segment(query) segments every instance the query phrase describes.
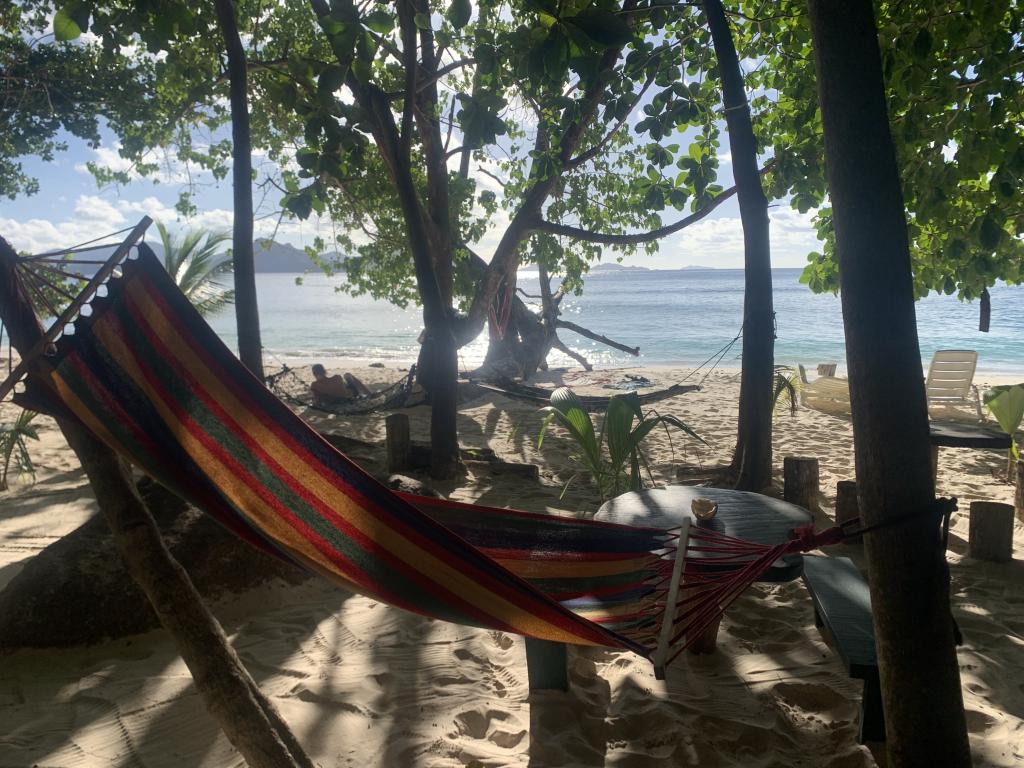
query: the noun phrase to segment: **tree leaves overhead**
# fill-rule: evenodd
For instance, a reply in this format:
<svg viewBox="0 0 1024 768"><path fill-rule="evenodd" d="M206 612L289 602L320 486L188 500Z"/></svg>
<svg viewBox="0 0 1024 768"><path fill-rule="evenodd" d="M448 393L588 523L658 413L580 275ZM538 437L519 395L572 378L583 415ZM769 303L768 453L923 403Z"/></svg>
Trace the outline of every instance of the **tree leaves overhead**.
<svg viewBox="0 0 1024 768"><path fill-rule="evenodd" d="M456 29L462 29L470 20L472 13L472 8L470 0L452 0L447 14L447 18L451 25Z"/></svg>
<svg viewBox="0 0 1024 768"><path fill-rule="evenodd" d="M998 280L1016 284L1024 280L1024 146L1021 127L1024 122L1024 13L1013 0L993 0L983 3L955 0L930 4L882 2L876 4L890 119L902 177L917 296L936 290L971 300ZM744 1L739 9L750 18L735 20L741 54L758 65L749 72L756 131L764 148L775 156L775 165L767 180L772 197L789 196L794 207L803 212L818 208L816 224L825 244L821 253L811 253L802 279L815 291L838 290L838 273L829 208L820 207L825 199L822 139L807 21L801 0L781 3L770 20L756 20L758 4Z"/></svg>
<svg viewBox="0 0 1024 768"><path fill-rule="evenodd" d="M59 9L54 16L53 29L55 38L59 41L69 41L78 38L82 33L82 28L65 9Z"/></svg>

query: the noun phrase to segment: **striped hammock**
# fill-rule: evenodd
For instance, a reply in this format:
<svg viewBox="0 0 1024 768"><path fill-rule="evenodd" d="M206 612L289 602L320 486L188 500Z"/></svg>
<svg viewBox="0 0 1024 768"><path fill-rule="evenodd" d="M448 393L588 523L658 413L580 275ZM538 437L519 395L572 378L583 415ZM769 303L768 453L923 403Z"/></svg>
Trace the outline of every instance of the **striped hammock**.
<svg viewBox="0 0 1024 768"><path fill-rule="evenodd" d="M110 448L259 548L302 566L343 587L403 609L447 621L509 632L551 641L627 649L650 659L661 640L661 666L717 619L728 604L781 554L781 549L741 542L695 527L681 540L676 532L455 503L395 493L376 481L324 440L244 368L178 290L148 246L140 244L138 258L124 262L122 276L107 281L105 295L92 298L90 314L78 317L73 332L63 334L42 370L63 404ZM701 552L697 566L675 555L688 550Z"/></svg>

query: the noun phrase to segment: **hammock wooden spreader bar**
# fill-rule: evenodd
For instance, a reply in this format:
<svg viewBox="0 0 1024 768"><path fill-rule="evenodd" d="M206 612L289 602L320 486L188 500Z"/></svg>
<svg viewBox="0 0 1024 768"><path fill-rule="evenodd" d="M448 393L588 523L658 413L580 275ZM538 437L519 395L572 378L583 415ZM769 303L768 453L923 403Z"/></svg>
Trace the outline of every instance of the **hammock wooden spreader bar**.
<svg viewBox="0 0 1024 768"><path fill-rule="evenodd" d="M674 531L552 516L397 494L376 481L319 436L243 367L183 296L144 242L136 259L123 262L122 275L108 279L105 296L93 296L90 315L77 318L73 331L58 338L55 353L36 361L32 374L44 376L69 412L112 449L259 548L303 566L344 587L414 613L564 643L622 648L650 658L664 635L659 659L666 664L718 617L734 598L779 556L775 548L743 542L692 526L683 545Z"/></svg>
<svg viewBox="0 0 1024 768"><path fill-rule="evenodd" d="M6 397L27 372L31 361L45 352L47 346L63 333L65 328L79 313L82 307L88 303L98 290L109 278L129 254L132 248L144 234L153 221L145 215L129 233L123 242L118 245L113 253L99 268L79 295L72 300L46 333L26 355L5 380L0 383L0 402ZM30 262L35 259L30 258L26 260Z"/></svg>

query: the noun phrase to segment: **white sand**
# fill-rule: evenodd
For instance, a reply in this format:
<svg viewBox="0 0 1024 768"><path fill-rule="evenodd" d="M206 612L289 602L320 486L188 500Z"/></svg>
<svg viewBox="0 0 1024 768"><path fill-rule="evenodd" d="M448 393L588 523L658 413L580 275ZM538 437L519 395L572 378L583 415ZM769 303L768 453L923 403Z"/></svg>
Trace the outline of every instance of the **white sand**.
<svg viewBox="0 0 1024 768"><path fill-rule="evenodd" d="M325 766L797 766L874 766L872 753L855 742L861 682L850 679L814 627L810 601L801 583L754 587L728 612L714 656L681 658L665 683L655 681L649 663L627 653L599 650L570 651L572 692L528 695L523 642L517 637L430 621L312 582L300 588L268 587L216 609L247 667L282 712L316 763ZM211 722L168 635L160 631L75 651L23 651L0 659L0 766L239 766L241 759ZM939 467L939 493L959 497L950 550L955 614L966 638L959 655L975 765L1014 766L1024 759L1024 525L1015 527L1015 562L1002 566L965 558L970 499L1012 502L1013 488L992 476L1006 461L1000 453L943 449ZM578 480L559 501L562 485L571 475L569 444L557 430L537 452L538 415L531 406L495 395L463 407L459 424L464 446L491 446L504 460L540 463L542 483L474 475L443 491L458 499L541 511L560 509L589 514L600 504L591 487ZM42 420L42 442L31 447L39 468L37 482L0 495L0 587L34 554L96 512L81 472L51 421ZM657 430L649 439L649 456L658 483L672 483L678 463L725 463L734 439L738 378L734 372L715 372L703 390L655 406L687 421L713 442L711 450ZM847 420L803 410L776 417L776 465L785 454L820 457L824 513L831 516L836 481L854 477L851 426ZM368 440L383 439L383 416L320 417L316 424ZM620 370L561 374L580 391L608 395L601 383L623 378ZM633 368L663 386L683 378L681 370ZM393 368L356 370L368 382L396 380L401 374ZM413 437L427 439L428 411L412 409ZM845 545L838 554L858 554Z"/></svg>

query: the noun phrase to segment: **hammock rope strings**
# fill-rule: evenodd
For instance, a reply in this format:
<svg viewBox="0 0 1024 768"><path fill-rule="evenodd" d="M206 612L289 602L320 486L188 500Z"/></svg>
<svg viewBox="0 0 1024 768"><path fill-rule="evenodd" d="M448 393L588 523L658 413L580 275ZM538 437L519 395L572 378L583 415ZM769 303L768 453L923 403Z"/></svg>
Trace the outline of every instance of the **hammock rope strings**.
<svg viewBox="0 0 1024 768"><path fill-rule="evenodd" d="M506 275L503 279L489 308L489 318L491 330L499 340L504 338L511 315L515 290L515 282Z"/></svg>
<svg viewBox="0 0 1024 768"><path fill-rule="evenodd" d="M353 400L335 403L318 403L314 400L310 385L313 379L311 374L305 377L300 374L311 370L311 366L303 366L298 369L282 364L282 368L266 377L266 385L281 399L298 406L336 415L361 415L386 409L403 407L412 393L415 382L416 366L411 366L407 374L401 379L383 389Z"/></svg>
<svg viewBox="0 0 1024 768"><path fill-rule="evenodd" d="M82 309L95 297L97 293L115 273L122 262L129 257L132 249L143 236L153 220L145 215L134 227L126 228L113 234L128 233L124 241L117 245L113 253L87 282L84 288L61 313L53 312L58 317L51 327L30 350L26 351L19 363L0 385L0 403L10 393L36 360L51 350L53 342L64 333L65 329L76 317L80 317ZM25 266L31 262L31 258L19 260L12 276L26 289L39 291L31 281L31 270ZM110 236L104 235L81 245L88 244ZM142 244L139 249L145 248L156 262L149 247Z"/></svg>
<svg viewBox="0 0 1024 768"><path fill-rule="evenodd" d="M405 496L387 490L319 437L243 368L176 290L147 246L141 245L139 260L125 264L125 277L111 279L106 296L93 298L91 315L78 317L75 333L59 338L51 380L67 406L115 450L211 513L247 540L339 583L408 610L459 623L489 627L563 642L623 647L648 657L664 602L676 536L662 529L636 528ZM676 612L674 657L717 619L730 603L780 557L825 539L809 535L775 548L744 542L694 526L688 546L684 585Z"/></svg>

